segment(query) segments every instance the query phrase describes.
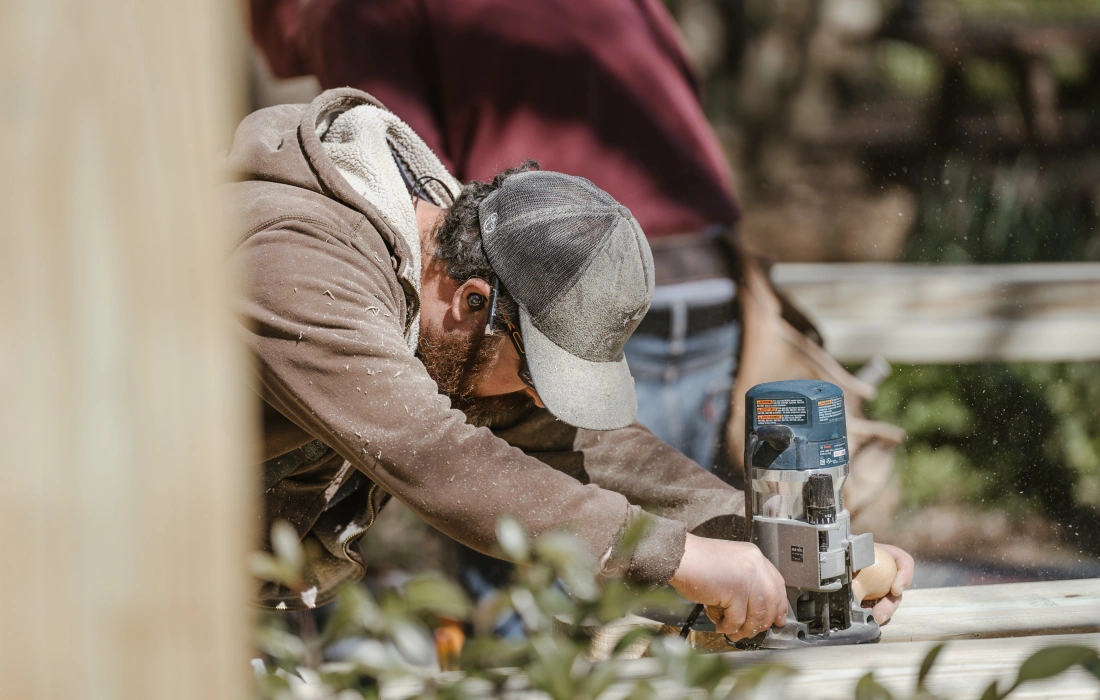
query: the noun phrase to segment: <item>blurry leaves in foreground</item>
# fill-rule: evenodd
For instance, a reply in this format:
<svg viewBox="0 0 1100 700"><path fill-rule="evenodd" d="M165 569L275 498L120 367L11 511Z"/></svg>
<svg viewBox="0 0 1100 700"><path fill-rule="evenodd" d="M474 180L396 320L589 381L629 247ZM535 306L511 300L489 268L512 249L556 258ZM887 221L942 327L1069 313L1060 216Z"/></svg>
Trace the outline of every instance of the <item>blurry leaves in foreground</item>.
<svg viewBox="0 0 1100 700"><path fill-rule="evenodd" d="M415 576L376 597L359 585L341 592L322 632L299 635L288 630L289 613L264 612L254 638L260 655L253 663L258 696L270 700L356 700L360 698L433 698L542 697L557 700L645 700L661 698L776 698L795 670L780 664L739 664L735 656L699 654L677 637L655 637L651 630L637 629L621 639L609 660L593 661L587 657L589 641L580 628L554 623L555 616L566 615L575 620L609 622L641 606L668 604L667 593L661 590L631 588L617 580L600 580L591 556L572 535L550 534L532 543L515 520L506 518L497 526L500 545L518 564L512 585L475 608L456 584L436 575ZM981 700L1004 698L1023 683L1051 677L1078 665L1100 679L1100 661L1095 650L1075 645L1041 649L1022 664L1015 684L1001 692L991 683ZM271 541L280 543L274 556L262 554L253 563L254 570L289 586L297 577L306 555L275 534ZM441 630L452 630L459 621L471 635L457 660L457 670L444 670L451 660L439 658ZM493 637L494 621L511 612L520 615L527 635L525 640L509 641ZM912 699L937 700L925 683L944 645L938 645L923 659ZM854 687L856 700L895 697L869 673ZM631 664L626 662L640 643L648 646L648 660ZM624 542L637 541L641 526L625 535Z"/></svg>

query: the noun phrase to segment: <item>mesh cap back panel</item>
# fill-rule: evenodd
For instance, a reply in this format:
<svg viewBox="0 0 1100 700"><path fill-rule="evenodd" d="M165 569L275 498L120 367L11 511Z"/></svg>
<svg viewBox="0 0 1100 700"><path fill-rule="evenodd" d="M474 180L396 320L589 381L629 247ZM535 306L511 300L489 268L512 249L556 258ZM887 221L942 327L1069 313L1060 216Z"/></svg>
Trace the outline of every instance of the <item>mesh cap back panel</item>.
<svg viewBox="0 0 1100 700"><path fill-rule="evenodd" d="M654 291L652 257L642 229L627 209L586 179L558 173L535 171L510 176L478 206L482 243L491 266L520 307L518 323L526 341L527 358L535 388L552 414L571 425L603 430L621 427L632 421L638 410L632 382L621 349L647 309Z"/></svg>
<svg viewBox="0 0 1100 700"><path fill-rule="evenodd" d="M621 359L624 345L647 311L654 291L652 257L640 228L632 221L620 219L619 228L596 253L577 283L558 298L541 316L532 318L532 323L561 349L576 357L592 362L613 362Z"/></svg>
<svg viewBox="0 0 1100 700"><path fill-rule="evenodd" d="M569 290L584 271L597 248L627 212L611 197L584 179L550 172L533 171L509 176L500 190L489 195L479 208L483 242L489 261L514 299L538 319L562 294Z"/></svg>

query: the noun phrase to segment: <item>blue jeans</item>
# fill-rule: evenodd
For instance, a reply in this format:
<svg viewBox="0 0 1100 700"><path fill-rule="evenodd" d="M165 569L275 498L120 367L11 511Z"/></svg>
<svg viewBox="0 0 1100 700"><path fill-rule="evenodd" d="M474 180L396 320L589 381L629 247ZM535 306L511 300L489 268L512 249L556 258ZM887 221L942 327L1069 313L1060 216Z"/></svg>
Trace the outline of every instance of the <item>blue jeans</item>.
<svg viewBox="0 0 1100 700"><path fill-rule="evenodd" d="M686 312L690 307L719 303L729 300L734 295L732 282L724 279L658 287L652 308L670 309L672 316L670 337L663 338L635 333L627 343L624 350L634 380L639 409L637 418L660 438L708 470L713 468L721 431L727 418L741 332L740 324L733 322L686 337Z"/></svg>

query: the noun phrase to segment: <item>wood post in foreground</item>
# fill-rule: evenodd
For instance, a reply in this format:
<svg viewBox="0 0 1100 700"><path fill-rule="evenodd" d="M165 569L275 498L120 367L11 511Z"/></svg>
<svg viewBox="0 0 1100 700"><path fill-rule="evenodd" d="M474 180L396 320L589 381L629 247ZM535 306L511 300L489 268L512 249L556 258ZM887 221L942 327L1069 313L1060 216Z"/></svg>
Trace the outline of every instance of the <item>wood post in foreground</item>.
<svg viewBox="0 0 1100 700"><path fill-rule="evenodd" d="M248 492L252 426L243 385L243 358L232 340L225 261L227 240L214 197L216 153L226 147L241 92L233 29L235 4L214 0L12 0L0 7L0 418L0 697L25 699L146 700L157 698L240 698L248 696L248 583L244 567L252 510Z"/></svg>

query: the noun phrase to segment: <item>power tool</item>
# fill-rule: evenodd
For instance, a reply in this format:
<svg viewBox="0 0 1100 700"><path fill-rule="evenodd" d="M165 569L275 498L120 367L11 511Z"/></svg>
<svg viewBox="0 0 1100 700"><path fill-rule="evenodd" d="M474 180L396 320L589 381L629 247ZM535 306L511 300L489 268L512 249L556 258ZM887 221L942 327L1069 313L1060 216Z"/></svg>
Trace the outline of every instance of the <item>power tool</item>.
<svg viewBox="0 0 1100 700"><path fill-rule="evenodd" d="M789 608L785 627L774 627L750 639L730 643L739 648L795 648L805 646L869 643L878 641L881 631L870 610L863 609L852 591L852 580L857 571L876 563L872 534L851 535L849 514L843 504L843 486L850 470L843 391L832 383L810 380L789 380L756 385L746 395L745 485L746 541L753 542L780 572L785 582ZM697 605L680 633L685 638L703 607Z"/></svg>
<svg viewBox="0 0 1100 700"><path fill-rule="evenodd" d="M856 572L876 562L872 534L851 535L849 514L843 504L843 486L850 470L843 391L835 385L824 381L793 380L759 384L746 394L745 488L746 492L746 539L757 545L783 576L788 596L789 610L785 627L774 627L755 637L736 644L748 648L788 648L813 645L858 644L878 641L881 631L870 610L863 609L853 593L851 583Z"/></svg>

